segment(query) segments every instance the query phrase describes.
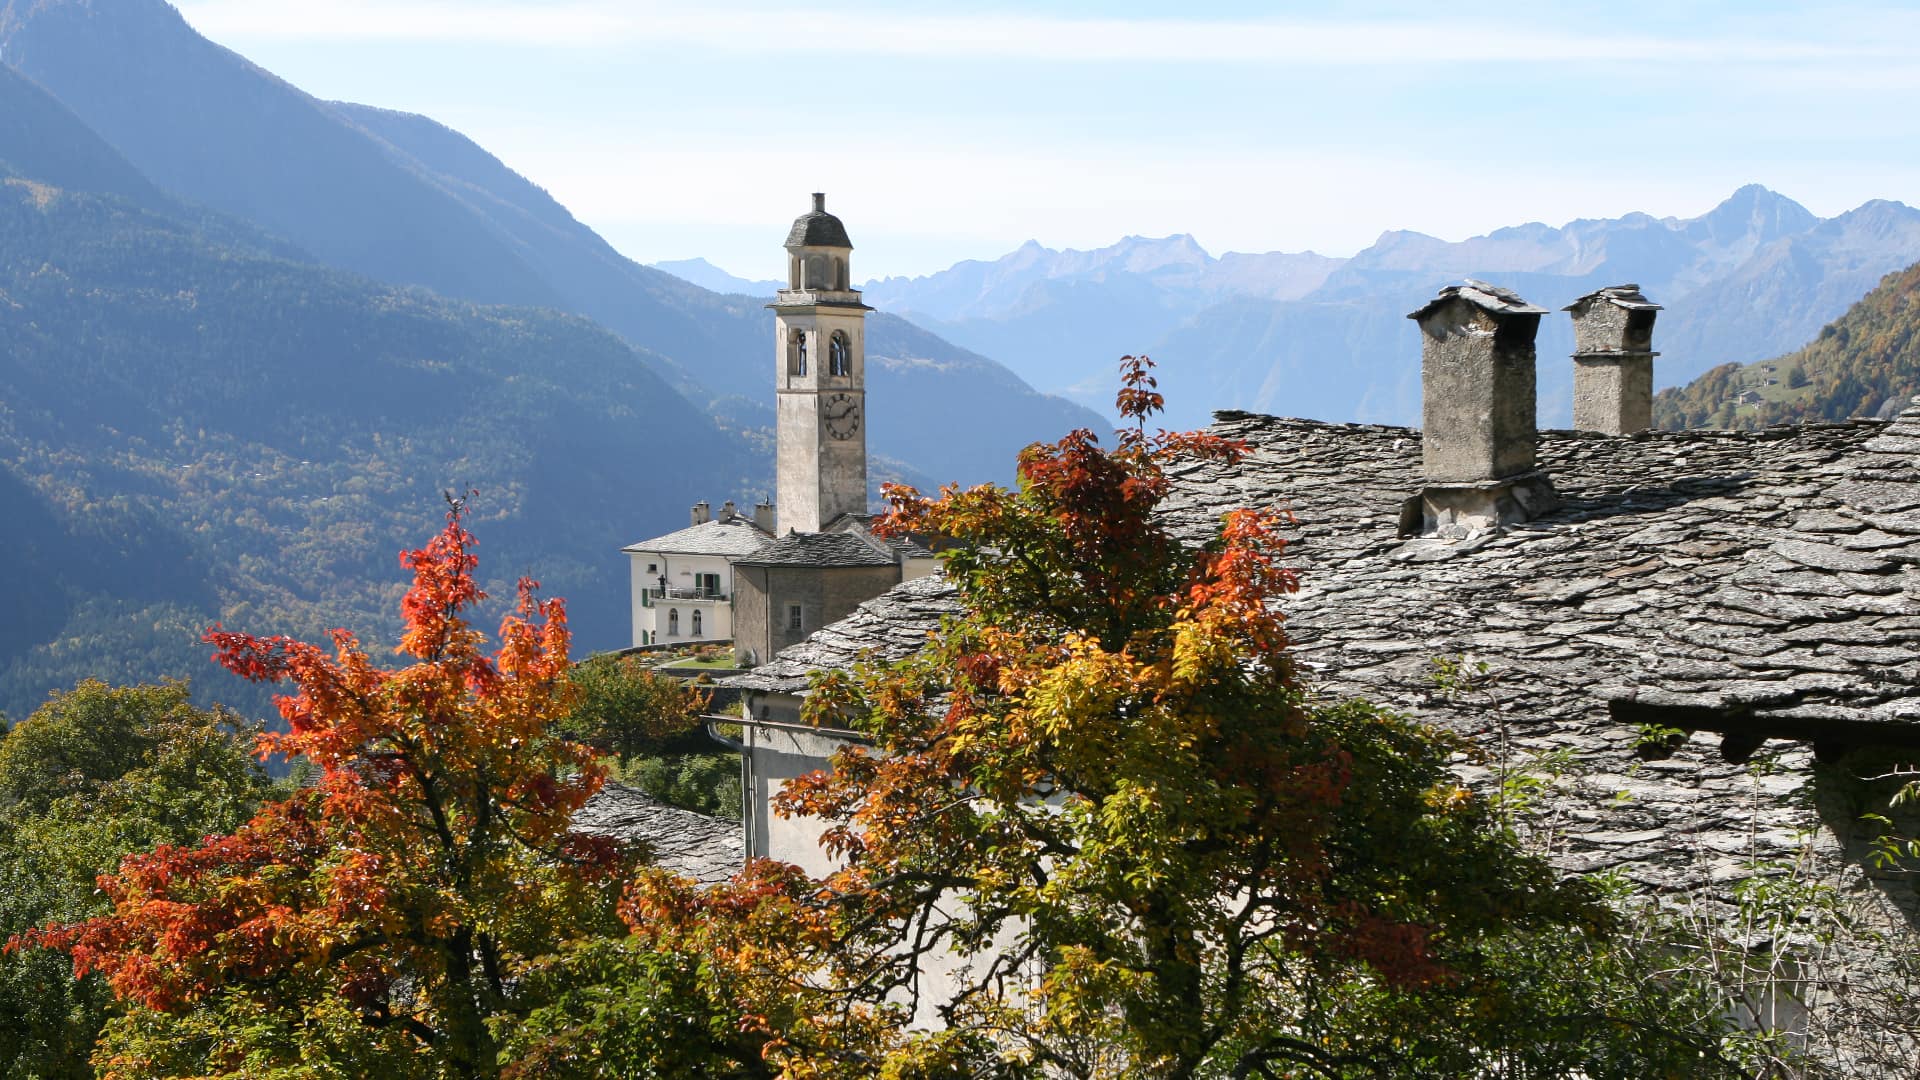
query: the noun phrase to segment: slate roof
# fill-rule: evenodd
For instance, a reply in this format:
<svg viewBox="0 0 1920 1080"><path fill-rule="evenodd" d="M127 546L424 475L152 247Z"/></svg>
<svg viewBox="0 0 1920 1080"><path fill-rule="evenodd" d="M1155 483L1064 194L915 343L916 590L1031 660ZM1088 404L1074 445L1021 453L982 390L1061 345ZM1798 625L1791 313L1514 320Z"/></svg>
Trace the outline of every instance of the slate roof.
<svg viewBox="0 0 1920 1080"><path fill-rule="evenodd" d="M1578 776L1556 794L1556 816L1566 833L1557 861L1574 871L1616 867L1649 889L1696 889L1740 875L1741 857L1788 858L1811 833L1833 854L1833 841L1810 806L1815 781L1806 744L1780 744L1779 768L1761 782L1719 752L1713 729L1779 734L1822 728L1864 741L1871 730L1891 741L1912 742L1920 726L1920 408L1889 422L1865 421L1741 431L1650 432L1627 438L1543 431L1538 456L1564 501L1560 511L1504 531L1451 542L1398 536L1396 508L1419 485L1420 433L1406 429L1219 413L1212 432L1249 441L1254 451L1238 466L1201 463L1179 467L1166 508L1177 530L1193 541L1210 534L1220 513L1243 505L1291 510L1289 561L1301 570L1302 591L1282 604L1298 658L1319 687L1408 710L1488 744L1501 724L1516 755L1572 751ZM1436 693L1431 659L1451 655L1489 664L1489 683L1458 701ZM1639 722L1701 729L1669 760L1636 762Z"/></svg>
<svg viewBox="0 0 1920 1080"><path fill-rule="evenodd" d="M785 536L765 543L748 556L735 560L736 565L754 566L843 567L888 566L897 564L899 558L882 542L856 532L805 533L791 532Z"/></svg>
<svg viewBox="0 0 1920 1080"><path fill-rule="evenodd" d="M1627 310L1662 310L1662 306L1652 302L1643 295L1638 284L1631 283L1603 288L1579 297L1561 310L1575 311L1593 302L1604 301Z"/></svg>
<svg viewBox="0 0 1920 1080"><path fill-rule="evenodd" d="M779 652L771 661L742 674L718 680L719 685L758 692L803 694L812 672L846 668L860 661L887 662L904 658L921 648L944 617L961 613L957 588L943 575L938 573L904 582L876 598L861 604L852 614L817 631L802 642Z"/></svg>
<svg viewBox="0 0 1920 1080"><path fill-rule="evenodd" d="M909 536L879 537L871 528L881 515L843 513L825 526L824 532L855 532L867 538L870 542L882 545L903 558L932 558L935 553L928 547Z"/></svg>
<svg viewBox="0 0 1920 1080"><path fill-rule="evenodd" d="M796 219L784 246L790 249L806 246L821 246L851 249L852 245L842 221L824 210L824 195L814 194L814 209Z"/></svg>
<svg viewBox="0 0 1920 1080"><path fill-rule="evenodd" d="M745 861L744 829L740 823L667 806L636 789L610 780L576 814L572 823L576 831L590 835L601 835L647 844L654 853L654 861L662 867L705 884L717 884L739 871Z"/></svg>
<svg viewBox="0 0 1920 1080"><path fill-rule="evenodd" d="M1512 290L1468 277L1461 285L1447 286L1434 298L1408 315L1408 319L1421 320L1437 308L1457 297L1471 302L1485 310L1499 315L1546 314L1546 309L1528 303Z"/></svg>
<svg viewBox="0 0 1920 1080"><path fill-rule="evenodd" d="M1405 659L1468 650L1509 661L1531 684L1515 710L1539 718L1608 702L1702 710L1766 729L1829 723L1920 732L1920 426L1920 407L1889 425L1872 421L1728 432L1647 433L1630 439L1569 432L1542 432L1538 457L1564 502L1562 509L1537 520L1460 542L1400 538L1394 511L1419 486L1420 434L1413 430L1219 414L1214 433L1248 441L1256 451L1238 466L1199 464L1180 468L1166 510L1186 537L1199 540L1222 511L1238 506L1289 508L1298 519L1288 556L1303 571L1303 592L1286 605L1300 656L1337 684L1373 691L1407 687Z"/></svg>
<svg viewBox="0 0 1920 1080"><path fill-rule="evenodd" d="M626 552L657 552L688 555L708 555L732 558L748 555L771 541L770 535L762 530L749 518L737 516L729 520L715 519L652 539L640 541L622 548Z"/></svg>

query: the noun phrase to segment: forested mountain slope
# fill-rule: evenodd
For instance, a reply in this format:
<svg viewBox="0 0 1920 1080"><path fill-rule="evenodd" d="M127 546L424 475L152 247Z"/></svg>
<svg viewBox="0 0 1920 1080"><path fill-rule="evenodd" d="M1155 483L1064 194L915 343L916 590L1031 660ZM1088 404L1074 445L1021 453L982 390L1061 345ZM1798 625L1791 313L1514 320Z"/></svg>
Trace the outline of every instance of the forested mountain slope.
<svg viewBox="0 0 1920 1080"><path fill-rule="evenodd" d="M92 191L120 196L139 206L155 209L168 205L168 197L54 97L37 84L4 64L0 64L0 159L8 162L11 170L57 187Z"/></svg>
<svg viewBox="0 0 1920 1080"><path fill-rule="evenodd" d="M0 511L0 564L18 579L8 634L0 640L0 707L17 716L47 689L89 674L151 678L166 672L212 676L193 632L215 618L250 629L311 634L333 625L385 628L401 581L394 553L432 533L446 491L479 490L474 516L500 596L525 572L571 600L582 644L601 648L625 643L626 568L613 550L619 542L670 529L695 499L753 490L762 464L666 386L641 353L581 318L528 309L480 308L212 240L191 226L110 196L71 192L16 178L0 186Z"/></svg>
<svg viewBox="0 0 1920 1080"><path fill-rule="evenodd" d="M1655 424L1662 428L1711 427L1753 428L1772 423L1892 414L1920 390L1920 263L1888 275L1842 316L1820 330L1816 339L1797 351L1766 361L1718 366L1683 387L1662 391L1655 399Z"/></svg>

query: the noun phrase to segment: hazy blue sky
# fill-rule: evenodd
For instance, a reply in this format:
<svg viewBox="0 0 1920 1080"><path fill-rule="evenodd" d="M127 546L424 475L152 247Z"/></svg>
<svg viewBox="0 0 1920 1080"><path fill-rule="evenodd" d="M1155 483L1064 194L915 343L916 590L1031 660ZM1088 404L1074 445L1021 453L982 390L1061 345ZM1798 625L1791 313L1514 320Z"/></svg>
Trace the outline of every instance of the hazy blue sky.
<svg viewBox="0 0 1920 1080"><path fill-rule="evenodd" d="M1692 217L1746 182L1761 182L1828 216L1875 197L1920 200L1920 4L1811 5L1766 2L1506 5L1055 2L964 4L593 0L188 0L179 6L198 29L314 94L425 113L464 132L548 190L626 253L642 261L703 255L743 277L775 277L784 225L821 189L850 225L859 276L927 272L964 258L992 258L1031 238L1050 246L1099 247L1127 234L1193 233L1210 251L1312 250L1349 255L1391 227L1457 239L1505 224L1644 212Z"/></svg>

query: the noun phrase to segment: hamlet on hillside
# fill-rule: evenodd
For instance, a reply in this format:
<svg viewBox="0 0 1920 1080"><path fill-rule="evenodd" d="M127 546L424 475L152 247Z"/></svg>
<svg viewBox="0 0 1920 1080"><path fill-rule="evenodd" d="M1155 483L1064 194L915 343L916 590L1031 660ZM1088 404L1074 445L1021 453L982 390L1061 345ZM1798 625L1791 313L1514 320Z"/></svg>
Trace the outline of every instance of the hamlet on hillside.
<svg viewBox="0 0 1920 1080"><path fill-rule="evenodd" d="M1861 749L1920 745L1920 403L1893 418L1741 431L1650 431L1655 304L1632 283L1599 289L1571 303L1576 431L1536 430L1536 333L1547 312L1504 287L1472 280L1445 288L1413 312L1425 389L1421 429L1218 412L1211 431L1250 447L1243 460L1176 465L1166 524L1191 543L1205 542L1228 510L1254 506L1287 515L1287 556L1302 585L1281 607L1296 656L1318 692L1359 695L1425 718L1492 749L1576 762L1548 794L1565 834L1553 857L1567 871L1616 870L1640 889L1729 911L1743 858L1792 858L1806 839L1829 866L1858 865L1872 828L1834 810L1840 781L1821 765ZM816 674L911 655L961 604L927 547L874 537L866 511L860 295L847 287L847 232L818 197L788 236L788 287L777 298L778 502L747 514L696 506L689 529L632 546L636 645L734 632L734 651L751 669L720 681L740 704L713 723L739 727L744 784L741 832L705 844L710 858L770 857L819 873L833 868L819 843L824 822L775 815L771 802L786 780L822 768L860 735L804 723L800 709ZM1845 1011L1847 979L1864 957L1824 954L1773 1000L1749 1003L1752 1021L1796 1033ZM1912 913L1856 868L1852 881L1902 934ZM1436 686L1435 659L1476 673L1465 690ZM688 823L661 819L671 849L686 847ZM1468 779L1489 783L1488 766L1466 762Z"/></svg>

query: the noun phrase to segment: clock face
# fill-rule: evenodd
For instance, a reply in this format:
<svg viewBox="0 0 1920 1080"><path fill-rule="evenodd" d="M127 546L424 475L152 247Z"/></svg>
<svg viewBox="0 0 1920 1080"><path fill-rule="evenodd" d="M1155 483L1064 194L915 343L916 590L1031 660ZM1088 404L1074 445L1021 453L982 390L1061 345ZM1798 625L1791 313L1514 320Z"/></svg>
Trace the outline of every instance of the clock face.
<svg viewBox="0 0 1920 1080"><path fill-rule="evenodd" d="M823 398L821 414L824 427L828 435L836 440L847 440L853 438L859 431L861 420L861 403L859 398L846 393L833 393Z"/></svg>

